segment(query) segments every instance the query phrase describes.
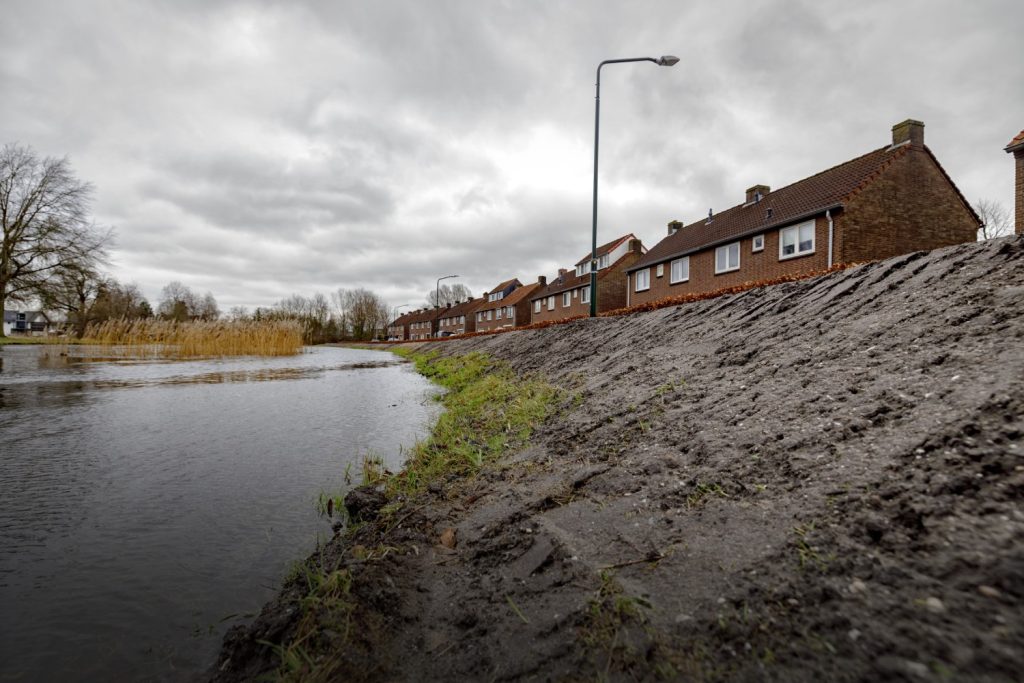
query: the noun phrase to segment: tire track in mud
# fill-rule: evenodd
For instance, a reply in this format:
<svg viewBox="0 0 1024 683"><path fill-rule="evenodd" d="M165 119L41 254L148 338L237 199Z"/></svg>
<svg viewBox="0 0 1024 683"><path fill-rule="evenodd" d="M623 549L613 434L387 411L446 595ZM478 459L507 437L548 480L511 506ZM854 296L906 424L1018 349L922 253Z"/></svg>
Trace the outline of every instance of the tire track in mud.
<svg viewBox="0 0 1024 683"><path fill-rule="evenodd" d="M445 354L485 352L579 393L582 402L536 430L531 447L470 482L452 482L388 542L418 549L391 557L377 569L380 582L392 582L370 653L357 648L345 676L359 680L541 680L690 678L694 680L919 680L1012 681L1024 659L1024 421L1024 238L1011 238L902 256L809 280L628 316L584 320L544 329L421 346ZM437 545L444 528L455 528L455 548Z"/></svg>

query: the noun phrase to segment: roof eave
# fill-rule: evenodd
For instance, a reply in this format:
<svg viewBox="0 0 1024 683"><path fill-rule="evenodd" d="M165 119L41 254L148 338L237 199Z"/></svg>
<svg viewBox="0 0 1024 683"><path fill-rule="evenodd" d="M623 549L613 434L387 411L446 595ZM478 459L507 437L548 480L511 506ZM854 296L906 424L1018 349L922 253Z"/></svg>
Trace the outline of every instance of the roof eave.
<svg viewBox="0 0 1024 683"><path fill-rule="evenodd" d="M725 244L727 244L771 230L780 229L797 222L824 214L825 212L844 208L844 204L840 201L811 211L805 212L796 216L766 224L739 234L706 243L700 246L675 252L660 258L641 264L635 264L625 270L627 274L680 257L690 255Z"/></svg>

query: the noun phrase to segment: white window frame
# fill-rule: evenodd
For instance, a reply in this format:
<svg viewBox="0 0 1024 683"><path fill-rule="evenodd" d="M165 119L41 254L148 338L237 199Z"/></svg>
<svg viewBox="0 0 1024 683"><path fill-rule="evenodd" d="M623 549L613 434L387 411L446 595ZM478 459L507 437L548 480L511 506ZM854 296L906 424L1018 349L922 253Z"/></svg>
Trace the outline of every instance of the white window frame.
<svg viewBox="0 0 1024 683"><path fill-rule="evenodd" d="M671 261L670 266L670 284L674 284L687 282L689 279L689 257L685 256ZM676 273L676 264L680 264L681 275L677 280Z"/></svg>
<svg viewBox="0 0 1024 683"><path fill-rule="evenodd" d="M486 311L486 317L487 321L492 321L493 317L494 310L492 309Z"/></svg>
<svg viewBox="0 0 1024 683"><path fill-rule="evenodd" d="M664 273L664 265L663 263L659 263L656 267L656 272L655 274L657 278L663 277Z"/></svg>
<svg viewBox="0 0 1024 683"><path fill-rule="evenodd" d="M815 253L816 245L816 227L814 219L799 224L788 226L779 230L779 261L809 255ZM787 234L795 234L794 253L790 254L784 254L784 245ZM810 244L810 248L801 250L801 233L805 229L809 230L811 235Z"/></svg>
<svg viewBox="0 0 1024 683"><path fill-rule="evenodd" d="M504 311L504 307L499 307L496 311L495 315L497 320L501 320L503 316Z"/></svg>
<svg viewBox="0 0 1024 683"><path fill-rule="evenodd" d="M583 304L588 304L590 301L590 290L589 285L580 289L580 302Z"/></svg>
<svg viewBox="0 0 1024 683"><path fill-rule="evenodd" d="M715 275L738 271L740 268L741 263L740 254L740 242L733 242L716 248L715 255ZM735 252L736 262L735 266L729 266L730 256L733 249ZM724 253L726 268L720 268L719 263L720 260L719 255Z"/></svg>
<svg viewBox="0 0 1024 683"><path fill-rule="evenodd" d="M547 311L553 311L555 307L555 299L554 295L550 295L547 299Z"/></svg>
<svg viewBox="0 0 1024 683"><path fill-rule="evenodd" d="M635 272L634 276L635 292L645 291L650 289L650 268L645 268Z"/></svg>
<svg viewBox="0 0 1024 683"><path fill-rule="evenodd" d="M506 318L510 320L514 320L515 316L515 306L508 306L506 312Z"/></svg>
<svg viewBox="0 0 1024 683"><path fill-rule="evenodd" d="M538 315L541 311L542 305L542 300L537 298L534 302L534 307L533 312Z"/></svg>
<svg viewBox="0 0 1024 683"><path fill-rule="evenodd" d="M571 301L572 297L571 295L571 291L567 291L562 293L562 304L563 308L571 306Z"/></svg>
<svg viewBox="0 0 1024 683"><path fill-rule="evenodd" d="M756 235L752 238L752 253L759 252L764 250L765 242L765 234L760 234Z"/></svg>

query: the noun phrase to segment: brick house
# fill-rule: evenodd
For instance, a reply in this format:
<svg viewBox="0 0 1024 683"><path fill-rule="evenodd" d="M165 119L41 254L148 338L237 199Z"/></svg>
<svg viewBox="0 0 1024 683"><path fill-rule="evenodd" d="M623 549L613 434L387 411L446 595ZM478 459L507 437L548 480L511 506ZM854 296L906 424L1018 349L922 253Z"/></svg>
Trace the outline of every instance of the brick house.
<svg viewBox="0 0 1024 683"><path fill-rule="evenodd" d="M409 325L415 313L413 310L402 314L389 324L387 328L387 339L393 341L403 341L409 339L410 330Z"/></svg>
<svg viewBox="0 0 1024 683"><path fill-rule="evenodd" d="M1015 219L1015 234L1024 234L1024 131L1022 131L1012 139L1005 149L1007 153L1013 154L1015 163L1015 187L1014 191Z"/></svg>
<svg viewBox="0 0 1024 683"><path fill-rule="evenodd" d="M476 331L476 318L475 313L477 308L487 300L484 298L469 299L444 308L439 319L438 332L439 336L452 336Z"/></svg>
<svg viewBox="0 0 1024 683"><path fill-rule="evenodd" d="M628 268L629 304L637 304L680 294L706 292L747 282L829 268L834 264L875 260L913 251L932 249L975 240L981 221L924 142L924 123L909 119L892 127L892 143L883 147L775 191L762 184L747 189L744 203L686 225L676 221L668 224L668 236L651 249L647 255Z"/></svg>
<svg viewBox="0 0 1024 683"><path fill-rule="evenodd" d="M524 325L530 323L529 306L529 297L537 289L538 284L523 285L517 278L502 283L485 294L481 303L474 311L476 328L477 332L503 328L509 328Z"/></svg>
<svg viewBox="0 0 1024 683"><path fill-rule="evenodd" d="M424 308L408 313L409 317L406 323L408 331L408 340L421 340L433 338L437 330L437 324L439 317L439 311L434 308Z"/></svg>
<svg viewBox="0 0 1024 683"><path fill-rule="evenodd" d="M550 283L544 282L531 297L531 322L554 321L582 315L590 315L590 267L592 255L588 254L576 263L574 270L560 269L558 274ZM626 306L627 296L625 274L627 269L643 257L646 252L641 241L632 234L627 234L599 247L597 251L598 268L597 279L597 303L598 313Z"/></svg>

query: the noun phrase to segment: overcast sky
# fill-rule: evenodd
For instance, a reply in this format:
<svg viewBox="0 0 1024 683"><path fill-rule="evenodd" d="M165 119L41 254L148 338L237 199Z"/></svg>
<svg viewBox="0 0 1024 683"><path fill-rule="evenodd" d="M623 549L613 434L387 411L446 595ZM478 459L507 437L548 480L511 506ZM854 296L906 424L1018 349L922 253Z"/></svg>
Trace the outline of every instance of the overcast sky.
<svg viewBox="0 0 1024 683"><path fill-rule="evenodd" d="M121 281L137 283L156 306L162 286L173 279L215 296L222 307L269 305L289 295L367 286L394 304L421 305L438 276L454 274L477 295L511 276L527 282L573 264L590 249L595 68L604 59L672 54L681 60L671 69L646 63L611 65L602 71L599 241L633 231L649 247L662 238L668 220L691 221L742 202L744 189L759 182L778 188L889 143L891 125L909 117L926 122L925 140L968 199L992 198L1012 210L1012 159L1002 149L1024 126L1024 48L1019 1L785 1L398 1L248 2L112 0L5 0L0 27L0 143L19 142L44 155L68 156L78 176L95 184L94 218L117 231L111 271Z"/></svg>

